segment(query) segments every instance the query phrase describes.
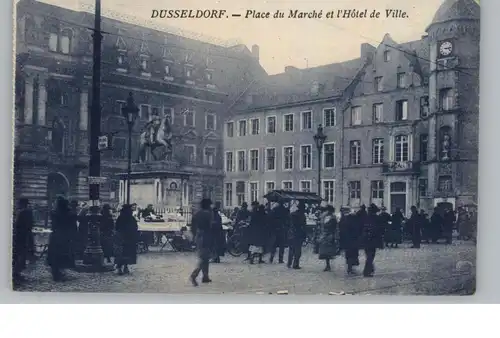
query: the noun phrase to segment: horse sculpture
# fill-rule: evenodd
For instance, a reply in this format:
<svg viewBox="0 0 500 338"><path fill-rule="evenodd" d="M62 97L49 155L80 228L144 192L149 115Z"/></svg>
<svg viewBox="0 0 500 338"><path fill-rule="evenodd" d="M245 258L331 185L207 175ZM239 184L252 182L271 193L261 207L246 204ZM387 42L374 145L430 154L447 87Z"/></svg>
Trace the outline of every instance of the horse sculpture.
<svg viewBox="0 0 500 338"><path fill-rule="evenodd" d="M167 116L161 117L157 116L153 116L152 120L147 123L144 131L140 135L138 162L141 163L146 161L146 151L148 147L151 151L151 155L154 161L165 159L167 155L172 153L172 145L171 141L172 137L172 130L170 120ZM165 150L163 158L157 155L155 150L160 147L165 147Z"/></svg>

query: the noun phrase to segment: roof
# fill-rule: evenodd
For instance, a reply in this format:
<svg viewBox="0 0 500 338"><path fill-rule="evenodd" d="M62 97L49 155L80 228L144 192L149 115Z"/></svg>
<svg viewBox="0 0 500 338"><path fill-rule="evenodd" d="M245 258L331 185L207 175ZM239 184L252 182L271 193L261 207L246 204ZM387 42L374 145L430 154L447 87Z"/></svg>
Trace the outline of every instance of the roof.
<svg viewBox="0 0 500 338"><path fill-rule="evenodd" d="M277 202L279 201L288 202L293 200L302 201L306 203L320 203L323 199L315 193L305 192L292 191L282 190L274 190L263 196L270 202Z"/></svg>
<svg viewBox="0 0 500 338"><path fill-rule="evenodd" d="M440 7L436 13L431 23L431 25L448 21L462 19L480 20L480 7L475 0L446 0Z"/></svg>
<svg viewBox="0 0 500 338"><path fill-rule="evenodd" d="M430 59L429 50L429 43L426 39L418 40L399 44L398 47L401 51L404 51L405 56L410 62L413 67L414 72L420 75L422 78L429 75L430 68L429 57Z"/></svg>
<svg viewBox="0 0 500 338"><path fill-rule="evenodd" d="M243 102L237 106L237 110L243 110L296 103L304 101L323 99L342 95L345 90L351 83L359 72L363 67L364 63L360 57L352 60L305 69L301 69L290 67L285 72L274 75L269 75L255 81L247 91L247 95L252 97L251 101ZM316 86L317 91L313 92Z"/></svg>

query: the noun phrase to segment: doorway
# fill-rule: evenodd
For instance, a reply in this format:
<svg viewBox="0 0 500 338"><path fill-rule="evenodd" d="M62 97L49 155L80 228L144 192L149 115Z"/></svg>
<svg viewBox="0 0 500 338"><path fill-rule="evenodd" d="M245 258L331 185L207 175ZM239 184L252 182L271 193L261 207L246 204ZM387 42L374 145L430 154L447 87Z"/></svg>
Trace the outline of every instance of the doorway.
<svg viewBox="0 0 500 338"><path fill-rule="evenodd" d="M70 188L68 179L61 173L57 172L58 173L51 173L48 175L47 186L47 201L49 209L54 208L57 197L61 196L67 198L69 193Z"/></svg>
<svg viewBox="0 0 500 338"><path fill-rule="evenodd" d="M395 212L398 207L405 216L406 214L406 182L394 182L390 184L390 205L391 211L390 209L391 214Z"/></svg>

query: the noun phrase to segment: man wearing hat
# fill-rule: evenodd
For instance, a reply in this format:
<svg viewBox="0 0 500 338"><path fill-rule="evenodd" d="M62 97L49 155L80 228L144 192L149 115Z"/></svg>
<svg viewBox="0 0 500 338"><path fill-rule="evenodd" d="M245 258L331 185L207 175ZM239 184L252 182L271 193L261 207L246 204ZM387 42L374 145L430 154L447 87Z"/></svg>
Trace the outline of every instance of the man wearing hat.
<svg viewBox="0 0 500 338"><path fill-rule="evenodd" d="M195 238L199 260L197 266L193 271L190 277L193 286L198 286L197 278L200 272L202 272L202 283L210 283L211 281L209 277L209 263L213 246L212 226L213 212L211 209L212 201L209 199L202 199L201 203L201 209L193 216L192 223L192 231Z"/></svg>
<svg viewBox="0 0 500 338"><path fill-rule="evenodd" d="M344 250L345 257L347 268L347 273L352 275L354 266L359 266L359 251L361 232L360 222L358 222L356 216L352 215L349 207L341 207L341 218L339 222L340 246L341 250Z"/></svg>
<svg viewBox="0 0 500 338"><path fill-rule="evenodd" d="M379 218L377 214L379 212L379 208L375 204L371 204L368 209L368 214L364 219L362 225L362 243L365 251L366 259L365 266L362 274L366 277L372 277L375 271L374 264L374 260L377 248L379 247L380 243Z"/></svg>
<svg viewBox="0 0 500 338"><path fill-rule="evenodd" d="M380 249L384 249L384 241L387 248L389 245L390 239L388 234L390 233L390 227L391 215L387 212L387 208L383 205L381 208L381 213L379 214L380 226L380 237L382 240L381 244Z"/></svg>

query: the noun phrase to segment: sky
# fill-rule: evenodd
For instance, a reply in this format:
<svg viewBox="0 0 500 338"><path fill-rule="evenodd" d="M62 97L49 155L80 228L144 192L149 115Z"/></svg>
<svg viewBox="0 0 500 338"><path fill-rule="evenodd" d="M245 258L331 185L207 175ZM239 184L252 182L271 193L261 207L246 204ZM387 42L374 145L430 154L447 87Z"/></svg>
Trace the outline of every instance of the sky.
<svg viewBox="0 0 500 338"><path fill-rule="evenodd" d="M352 59L359 57L361 44L367 42L377 47L386 32L396 41L403 42L420 39L443 0L267 0L101 0L103 14L123 15L129 20L143 22L146 27L151 22L158 26L171 27L200 34L220 40L243 43L250 48L254 43L260 46L260 62L269 74L276 74L284 71L285 66L294 66L298 68L312 67ZM231 17L231 13L241 13L244 17L246 10L254 10L258 12L275 12L282 9L286 16L291 8L301 11L322 10L324 17L330 10L368 10L368 15L374 10L381 12L381 19L326 19L246 19L242 17ZM152 9L225 9L229 14L229 18L215 19L151 19ZM94 4L94 0L40 0L40 1L76 10ZM399 9L407 12L408 18L385 18L385 9Z"/></svg>

